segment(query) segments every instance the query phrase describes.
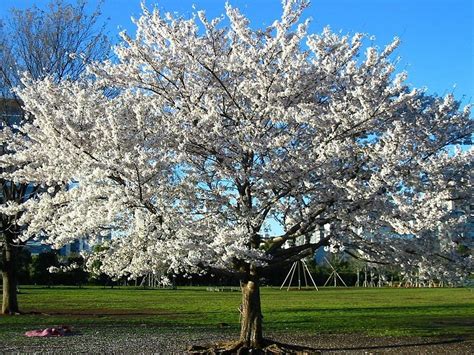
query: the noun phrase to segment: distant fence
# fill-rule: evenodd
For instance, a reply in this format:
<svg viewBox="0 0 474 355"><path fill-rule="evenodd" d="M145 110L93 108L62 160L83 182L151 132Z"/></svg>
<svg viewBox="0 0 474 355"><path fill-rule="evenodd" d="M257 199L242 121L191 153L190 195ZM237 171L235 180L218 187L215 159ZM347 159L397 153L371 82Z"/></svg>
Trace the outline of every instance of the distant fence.
<svg viewBox="0 0 474 355"><path fill-rule="evenodd" d="M210 292L239 292L241 291L239 287L207 287L207 289L206 290Z"/></svg>

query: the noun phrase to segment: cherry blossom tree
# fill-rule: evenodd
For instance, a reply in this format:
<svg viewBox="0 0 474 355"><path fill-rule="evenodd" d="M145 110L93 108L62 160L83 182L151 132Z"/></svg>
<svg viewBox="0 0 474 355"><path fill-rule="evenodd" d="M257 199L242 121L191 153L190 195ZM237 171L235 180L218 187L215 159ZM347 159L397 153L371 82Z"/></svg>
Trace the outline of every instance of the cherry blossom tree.
<svg viewBox="0 0 474 355"><path fill-rule="evenodd" d="M78 78L84 70L87 62L107 58L110 46L108 40L104 33L104 28L99 25L100 4L92 14L86 14L86 0L78 0L74 5L61 0L51 0L45 10L34 7L23 9L12 9L3 23L0 19L0 132L5 129L12 130L21 135L17 130L25 121L21 100L12 89L21 85L21 73L27 72L32 78L39 79L49 76L57 81ZM21 228L17 222L22 213L4 213L4 208L23 203L38 192L39 186L27 182L18 184L0 174L0 270L2 274L3 296L1 314L14 314L19 313L17 289L18 252L24 245L27 240L19 241L18 236ZM0 156L10 154L3 139L0 143ZM0 166L0 173L4 172Z"/></svg>
<svg viewBox="0 0 474 355"><path fill-rule="evenodd" d="M122 32L123 43L114 49L118 60L94 64L79 82L25 79L25 88L18 92L33 118L32 123L22 128L30 139L22 140L10 133L11 147L16 153L2 163L23 166L10 176L17 181L35 181L46 186L62 186L22 205L9 204L6 214L22 210L23 238L42 234L58 246L83 235L94 236L113 231L114 237L99 254L101 270L113 275L137 276L165 268L177 273L218 272L239 276L242 290L240 347L257 348L264 346L259 286L260 278L324 247L347 252L356 257L376 262L412 265L423 262L424 268L449 267L454 275L463 276L472 258L459 258L447 229L464 220L449 213L446 206L454 188L460 200L469 197L468 171L473 152L465 148L473 129L469 108L462 109L452 96L434 97L404 84L406 73L397 73L391 55L398 45L398 38L382 49L364 46L365 35L341 36L327 28L320 34L307 34L308 22L300 20L307 1L284 0L282 17L264 29L252 30L246 17L230 5L226 5L226 15L209 21L201 10L189 19L143 9L134 39ZM316 241L314 232L329 224L329 233Z"/></svg>

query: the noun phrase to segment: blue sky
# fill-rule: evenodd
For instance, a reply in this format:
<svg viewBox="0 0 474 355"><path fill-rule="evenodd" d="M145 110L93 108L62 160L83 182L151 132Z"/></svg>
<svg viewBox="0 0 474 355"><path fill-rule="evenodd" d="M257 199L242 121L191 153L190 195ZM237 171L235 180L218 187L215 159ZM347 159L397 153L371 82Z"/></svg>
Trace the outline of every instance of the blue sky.
<svg viewBox="0 0 474 355"><path fill-rule="evenodd" d="M408 70L408 82L417 87L426 87L429 93L443 94L451 92L465 104L474 102L474 1L470 0L312 0L310 8L306 10L305 17L312 17L311 32L319 32L325 25L330 25L333 30L345 33L365 32L376 37L375 44L381 46L391 41L394 36L399 36L403 42L395 55L400 56L399 71ZM131 16L138 17L140 13L140 0L105 0L102 10L104 17L108 18L108 30L110 35L115 35L119 28L133 33L134 27L130 20ZM281 0L230 0L231 4L241 9L251 20L253 28L271 23L281 12ZM167 11L176 11L188 17L194 3L198 9L205 9L209 17L213 17L223 13L225 1L219 0L157 0L158 7ZM11 7L25 8L35 4L40 7L45 6L48 0L0 0L0 16L4 19ZM97 4L97 0L88 0L91 9ZM146 0L147 5L151 7L156 1Z"/></svg>

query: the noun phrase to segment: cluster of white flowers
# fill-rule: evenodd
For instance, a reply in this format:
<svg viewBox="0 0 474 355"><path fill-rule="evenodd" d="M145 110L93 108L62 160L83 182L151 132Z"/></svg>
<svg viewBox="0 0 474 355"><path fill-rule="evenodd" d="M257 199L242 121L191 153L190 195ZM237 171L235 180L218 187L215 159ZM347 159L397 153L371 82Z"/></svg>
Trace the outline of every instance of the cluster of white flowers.
<svg viewBox="0 0 474 355"><path fill-rule="evenodd" d="M419 90L409 90L404 83L406 73L395 75L395 67L389 57L400 42L396 39L384 49L366 48L364 59L360 59L366 35L341 36L326 28L320 35L307 35L308 22L299 22L307 1L287 1L281 18L264 30L252 30L246 17L228 4L226 10L229 26L222 25L222 18L207 20L203 11L188 19L145 9L137 24L136 39L122 33L123 44L116 47L117 62L110 61L89 66L87 75L76 82L31 81L25 77L25 88L18 92L31 116L31 124L22 127L22 136L2 131L15 154L2 158L2 166L18 166L8 174L16 181L31 182L54 188L20 206L0 206L3 214L21 207L24 237L43 236L58 246L81 236L113 235L89 263L114 276L138 276L164 268L195 273L201 268L241 273L268 268L305 256L324 244L350 250L363 250L364 256L391 261L429 258L430 267L448 264L434 241L450 235L438 232L442 226L459 223L446 209L446 200L453 189L466 198L467 194L466 174L472 161L472 150L462 149L453 154L450 148L473 133L469 108L459 111L459 104L449 95L445 98L432 97ZM304 236L310 237L321 225L332 225L328 239L284 248L285 243ZM280 236L263 231L278 222L283 232ZM457 268L471 261L450 256Z"/></svg>

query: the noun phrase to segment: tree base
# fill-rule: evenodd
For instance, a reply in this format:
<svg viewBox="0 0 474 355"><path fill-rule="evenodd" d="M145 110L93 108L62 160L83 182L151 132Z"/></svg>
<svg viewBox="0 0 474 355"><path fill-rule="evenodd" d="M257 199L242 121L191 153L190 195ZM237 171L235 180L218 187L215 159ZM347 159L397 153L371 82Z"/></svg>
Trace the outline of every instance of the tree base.
<svg viewBox="0 0 474 355"><path fill-rule="evenodd" d="M9 312L4 312L0 313L1 314L7 316L15 316L22 315L25 313L18 311L7 311Z"/></svg>
<svg viewBox="0 0 474 355"><path fill-rule="evenodd" d="M316 349L297 345L280 343L270 339L264 339L263 344L261 348L253 348L244 346L240 341L221 342L209 345L195 345L191 346L187 349L188 353L195 354L273 354L298 354L302 355L307 354L316 354L321 352Z"/></svg>

